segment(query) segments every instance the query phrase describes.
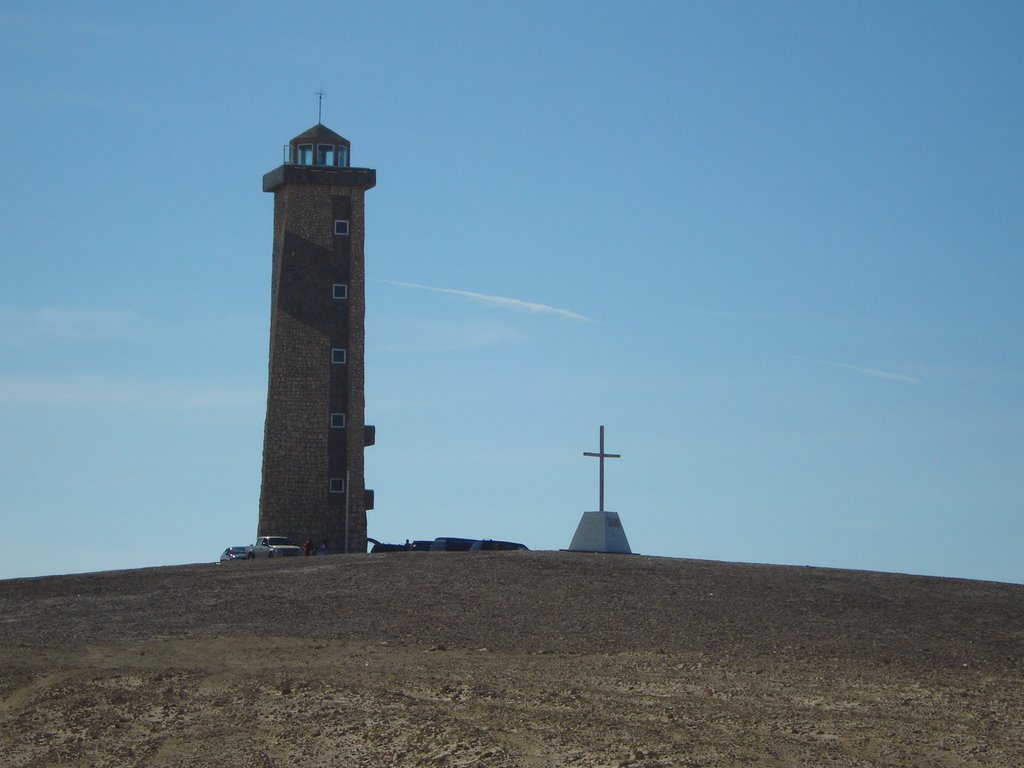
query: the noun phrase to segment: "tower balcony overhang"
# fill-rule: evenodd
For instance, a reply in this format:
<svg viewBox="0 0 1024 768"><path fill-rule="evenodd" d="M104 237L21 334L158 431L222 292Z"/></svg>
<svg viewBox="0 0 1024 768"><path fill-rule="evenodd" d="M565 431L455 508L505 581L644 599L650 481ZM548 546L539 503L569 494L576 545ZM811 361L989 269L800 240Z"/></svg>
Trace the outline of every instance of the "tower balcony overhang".
<svg viewBox="0 0 1024 768"><path fill-rule="evenodd" d="M274 192L279 188L287 184L300 184L355 187L365 189L373 188L376 183L376 169L363 168L292 165L281 165L263 176L263 192Z"/></svg>

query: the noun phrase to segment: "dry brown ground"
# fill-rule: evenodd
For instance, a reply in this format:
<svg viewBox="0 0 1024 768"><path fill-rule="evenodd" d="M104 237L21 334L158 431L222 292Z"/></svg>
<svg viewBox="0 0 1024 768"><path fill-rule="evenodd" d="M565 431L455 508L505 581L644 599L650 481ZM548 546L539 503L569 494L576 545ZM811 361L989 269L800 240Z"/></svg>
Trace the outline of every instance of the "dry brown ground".
<svg viewBox="0 0 1024 768"><path fill-rule="evenodd" d="M1024 766L1024 586L871 573L651 558L550 553L400 553L165 568L0 582L0 764L7 766L644 766Z"/></svg>

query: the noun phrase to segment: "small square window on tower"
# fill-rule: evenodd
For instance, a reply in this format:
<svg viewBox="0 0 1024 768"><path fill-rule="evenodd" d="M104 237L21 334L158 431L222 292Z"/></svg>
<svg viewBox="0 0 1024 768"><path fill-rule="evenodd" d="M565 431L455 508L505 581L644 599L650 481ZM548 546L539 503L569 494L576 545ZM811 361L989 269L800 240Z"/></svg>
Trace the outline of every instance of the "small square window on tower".
<svg viewBox="0 0 1024 768"><path fill-rule="evenodd" d="M345 478L329 478L329 493L345 493Z"/></svg>
<svg viewBox="0 0 1024 768"><path fill-rule="evenodd" d="M347 236L349 233L349 220L335 220L334 225L334 234L337 235Z"/></svg>
<svg viewBox="0 0 1024 768"><path fill-rule="evenodd" d="M346 364L346 349L342 348L334 348L331 352L331 362L334 364Z"/></svg>
<svg viewBox="0 0 1024 768"><path fill-rule="evenodd" d="M337 300L343 300L348 298L348 288L347 284L339 284L333 284L333 298Z"/></svg>
<svg viewBox="0 0 1024 768"><path fill-rule="evenodd" d="M341 429L345 427L345 413L331 413L330 418L330 425L332 429Z"/></svg>

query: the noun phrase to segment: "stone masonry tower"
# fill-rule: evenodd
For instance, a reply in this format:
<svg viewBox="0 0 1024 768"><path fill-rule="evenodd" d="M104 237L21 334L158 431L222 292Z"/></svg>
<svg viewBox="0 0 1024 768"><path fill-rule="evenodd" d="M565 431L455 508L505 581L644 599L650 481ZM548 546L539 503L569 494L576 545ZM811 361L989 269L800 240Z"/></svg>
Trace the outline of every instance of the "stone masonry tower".
<svg viewBox="0 0 1024 768"><path fill-rule="evenodd" d="M285 149L284 164L263 176L263 190L274 193L274 227L268 394L258 530L257 535L286 535L300 545L311 539L316 547L325 542L330 552L366 552L366 511L373 508L373 493L364 486L364 447L374 444L374 428L364 424L364 193L377 182L374 169L349 167L350 142L319 123L292 140Z"/></svg>

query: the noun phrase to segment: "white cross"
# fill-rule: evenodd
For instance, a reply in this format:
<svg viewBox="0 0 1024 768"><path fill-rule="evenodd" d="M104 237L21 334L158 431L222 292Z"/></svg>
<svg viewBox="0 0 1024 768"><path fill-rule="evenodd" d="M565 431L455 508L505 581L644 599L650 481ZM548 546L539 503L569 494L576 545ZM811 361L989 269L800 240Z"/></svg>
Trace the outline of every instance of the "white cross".
<svg viewBox="0 0 1024 768"><path fill-rule="evenodd" d="M620 458L622 455L605 453L604 426L600 426L600 445L598 453L588 452L582 454L587 457L595 457L599 458L599 511L604 513L604 462L605 458Z"/></svg>

